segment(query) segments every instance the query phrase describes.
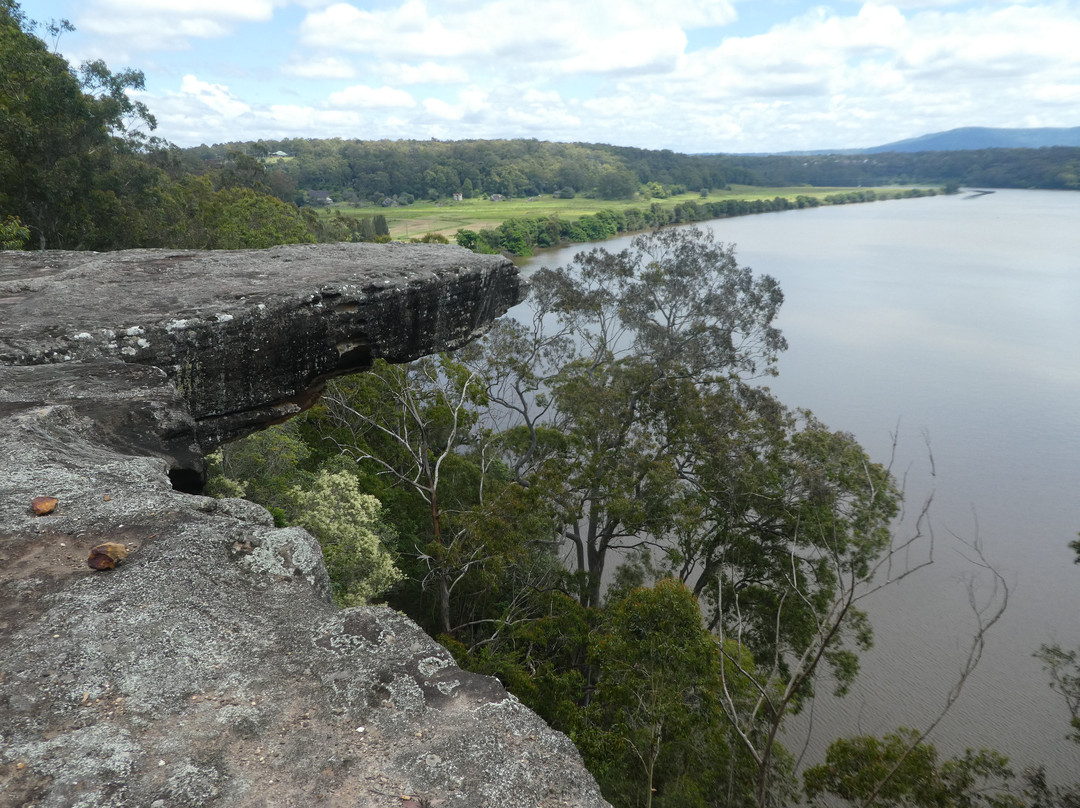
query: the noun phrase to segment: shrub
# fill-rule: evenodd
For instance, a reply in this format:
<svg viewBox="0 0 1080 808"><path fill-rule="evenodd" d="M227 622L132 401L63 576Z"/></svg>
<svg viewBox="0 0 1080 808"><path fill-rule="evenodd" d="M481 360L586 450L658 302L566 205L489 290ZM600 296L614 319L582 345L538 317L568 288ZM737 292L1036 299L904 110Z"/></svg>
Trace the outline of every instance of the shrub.
<svg viewBox="0 0 1080 808"><path fill-rule="evenodd" d="M290 495L295 523L305 528L317 538L322 548L336 599L343 606L362 605L382 594L403 577L386 545L393 537L392 529L384 522L381 503L375 497L360 492L356 478L345 470L334 473L323 470L318 473L309 489L291 488Z"/></svg>

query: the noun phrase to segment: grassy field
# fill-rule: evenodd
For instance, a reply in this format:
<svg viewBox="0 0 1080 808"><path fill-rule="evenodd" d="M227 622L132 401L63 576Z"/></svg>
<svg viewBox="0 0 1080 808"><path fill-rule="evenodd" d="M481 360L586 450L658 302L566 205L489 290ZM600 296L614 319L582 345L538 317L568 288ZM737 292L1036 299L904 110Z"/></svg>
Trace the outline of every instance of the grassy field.
<svg viewBox="0 0 1080 808"><path fill-rule="evenodd" d="M727 190L713 192L705 199L695 192L660 200L648 199L629 201L576 198L560 200L549 195L492 202L486 197L466 200L441 202L419 201L407 206L390 207L372 206L358 207L336 204L328 208L348 215L363 216L385 215L393 239L417 238L427 233L441 233L452 240L458 229L478 230L496 226L508 219L518 217L545 217L554 213L566 221L604 209L647 208L655 201L668 208L685 201L704 202L731 199L772 199L778 196L792 199L800 195L823 198L828 195L856 190L896 190L835 187L784 187L734 186Z"/></svg>

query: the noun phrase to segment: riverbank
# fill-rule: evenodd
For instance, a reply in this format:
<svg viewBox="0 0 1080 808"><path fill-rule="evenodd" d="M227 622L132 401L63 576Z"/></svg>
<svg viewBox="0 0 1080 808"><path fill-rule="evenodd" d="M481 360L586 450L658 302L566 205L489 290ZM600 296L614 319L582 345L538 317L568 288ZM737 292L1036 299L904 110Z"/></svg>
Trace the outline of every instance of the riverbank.
<svg viewBox="0 0 1080 808"><path fill-rule="evenodd" d="M661 224L688 222L788 209L938 194L938 189L889 186L869 188L797 186L773 187L733 185L728 188L707 193L689 193L660 198L623 200L592 199L581 196L566 199L548 195L510 199L475 198L471 199L416 202L406 205L360 207L337 204L325 209L349 216L364 217L385 216L392 240L406 240L436 233L453 241L459 230L479 232L498 229L510 221L555 221L566 226L567 233L549 231L554 242L527 245L531 247L556 246L560 243L601 240L617 233L643 229ZM598 218L613 221L617 229L607 234L607 228ZM618 228L620 218L626 222L626 227ZM523 255L512 247L506 251ZM579 232L572 232L576 222Z"/></svg>

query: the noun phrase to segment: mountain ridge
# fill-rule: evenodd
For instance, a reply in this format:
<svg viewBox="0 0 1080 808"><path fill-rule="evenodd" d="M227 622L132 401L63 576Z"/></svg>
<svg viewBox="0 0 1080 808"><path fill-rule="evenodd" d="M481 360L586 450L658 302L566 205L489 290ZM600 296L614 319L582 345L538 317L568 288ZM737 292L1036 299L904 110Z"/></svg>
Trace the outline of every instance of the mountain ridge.
<svg viewBox="0 0 1080 808"><path fill-rule="evenodd" d="M992 148L1037 148L1057 146L1080 146L1080 126L1074 127L1000 128L980 127L963 127L901 140L859 150L863 153L969 150Z"/></svg>
<svg viewBox="0 0 1080 808"><path fill-rule="evenodd" d="M759 152L740 155L749 156L845 155L926 152L937 151L966 151L993 148L1025 148L1080 147L1080 126L1072 127L1000 128L971 126L952 129L889 142L881 145L861 148L798 150L771 153Z"/></svg>

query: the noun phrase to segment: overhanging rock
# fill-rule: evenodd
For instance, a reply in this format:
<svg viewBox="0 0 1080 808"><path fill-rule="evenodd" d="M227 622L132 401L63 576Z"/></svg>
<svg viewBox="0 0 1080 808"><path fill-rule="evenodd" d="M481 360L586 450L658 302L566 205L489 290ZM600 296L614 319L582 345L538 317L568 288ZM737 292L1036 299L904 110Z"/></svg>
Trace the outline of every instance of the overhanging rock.
<svg viewBox="0 0 1080 808"><path fill-rule="evenodd" d="M135 250L110 253L62 252L7 252L0 268L0 364L24 365L113 358L163 369L189 403L203 450L300 411L314 400L328 377L367 368L375 357L398 363L463 345L519 300L523 286L512 263L499 256L481 256L457 247L394 243L388 244L291 245L256 251L189 251Z"/></svg>
<svg viewBox="0 0 1080 808"><path fill-rule="evenodd" d="M0 253L0 806L387 806L600 806L604 804L571 743L523 707L494 680L459 670L447 652L401 615L386 609L335 609L318 545L301 529L275 529L266 511L242 500L217 500L175 491L169 473L199 473L203 450L304 407L331 375L365 367L376 356L399 361L464 343L520 297L520 284L510 262L446 247L335 245L248 252ZM130 555L114 570L96 573L85 564L90 548L107 541L125 545ZM36 517L29 506L38 494L59 499L55 512Z"/></svg>

